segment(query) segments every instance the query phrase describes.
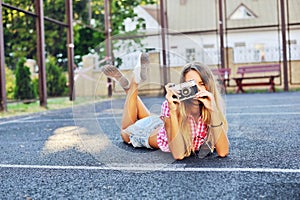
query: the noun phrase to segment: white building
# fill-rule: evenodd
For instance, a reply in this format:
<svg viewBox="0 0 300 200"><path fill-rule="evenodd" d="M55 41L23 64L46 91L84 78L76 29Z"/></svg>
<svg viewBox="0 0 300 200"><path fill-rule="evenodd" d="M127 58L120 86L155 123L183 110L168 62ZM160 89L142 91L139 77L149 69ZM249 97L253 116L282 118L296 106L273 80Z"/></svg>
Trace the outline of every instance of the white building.
<svg viewBox="0 0 300 200"><path fill-rule="evenodd" d="M280 10L279 0L231 0L229 1L223 1L223 9L224 47L233 49L233 63L239 63L272 62L280 62L282 59L282 53ZM179 66L189 61L197 60L212 65L220 65L219 20L219 14L218 1L206 0L168 0L165 5L168 30L168 34L166 39L168 56L168 66ZM122 58L122 62L121 69L131 69L136 63L137 53L140 49L147 50L161 51L162 42L160 35L160 26L159 5L138 6L135 11L139 17L144 18L146 23L146 30L139 33L140 34L144 33L149 36L140 39L143 46L136 45L130 40L119 40L122 44L120 49L114 51L115 56ZM300 60L300 1L296 0L285 1L287 25L288 60ZM131 26L135 24L134 19L127 19L125 22L126 30L131 31Z"/></svg>

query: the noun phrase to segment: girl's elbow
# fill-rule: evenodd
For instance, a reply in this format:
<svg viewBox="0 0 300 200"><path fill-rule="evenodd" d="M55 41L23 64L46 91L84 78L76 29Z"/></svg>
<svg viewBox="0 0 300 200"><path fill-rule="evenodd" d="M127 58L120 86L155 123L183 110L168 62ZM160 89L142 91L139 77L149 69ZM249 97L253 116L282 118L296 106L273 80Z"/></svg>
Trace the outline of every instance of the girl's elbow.
<svg viewBox="0 0 300 200"><path fill-rule="evenodd" d="M184 156L174 156L173 154L173 158L176 160L183 160L184 158Z"/></svg>
<svg viewBox="0 0 300 200"><path fill-rule="evenodd" d="M183 160L185 158L184 154L174 153L172 153L173 158L176 160Z"/></svg>
<svg viewBox="0 0 300 200"><path fill-rule="evenodd" d="M218 156L222 158L227 157L229 153L229 149L225 149L221 151L217 151Z"/></svg>

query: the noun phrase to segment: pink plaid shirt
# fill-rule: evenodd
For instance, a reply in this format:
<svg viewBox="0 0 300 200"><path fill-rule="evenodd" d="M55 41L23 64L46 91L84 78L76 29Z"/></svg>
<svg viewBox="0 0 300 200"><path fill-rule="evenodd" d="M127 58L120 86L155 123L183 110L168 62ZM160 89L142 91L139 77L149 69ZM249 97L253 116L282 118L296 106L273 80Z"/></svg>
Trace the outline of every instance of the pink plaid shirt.
<svg viewBox="0 0 300 200"><path fill-rule="evenodd" d="M204 142L205 138L207 134L207 125L202 121L202 117L200 116L198 120L198 122L196 122L192 116L189 116L190 128L191 130L193 147L195 151L199 149L199 148ZM165 152L170 152L168 145L167 133L165 127L163 126L158 133L157 139L158 145L161 150ZM168 102L164 101L161 108L161 118L167 117L168 119L170 116L170 110L168 106Z"/></svg>

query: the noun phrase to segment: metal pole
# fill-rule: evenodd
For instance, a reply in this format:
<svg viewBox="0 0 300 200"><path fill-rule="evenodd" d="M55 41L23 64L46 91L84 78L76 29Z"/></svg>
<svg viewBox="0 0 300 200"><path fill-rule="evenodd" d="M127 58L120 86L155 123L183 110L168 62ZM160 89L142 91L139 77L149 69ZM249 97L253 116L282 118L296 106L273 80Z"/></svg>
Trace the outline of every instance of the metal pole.
<svg viewBox="0 0 300 200"><path fill-rule="evenodd" d="M47 106L47 95L46 78L45 59L45 48L44 29L44 21L43 4L43 0L35 0L35 7L37 16L36 21L37 41L37 61L39 69L39 94L40 106L45 107Z"/></svg>
<svg viewBox="0 0 300 200"><path fill-rule="evenodd" d="M104 4L105 14L104 18L105 18L105 38L106 50L106 56L107 58L111 58L112 56L111 36L111 27L110 18L111 14L110 9L110 0L105 0ZM109 78L107 78L108 92L108 96L111 97L112 95L112 80ZM111 59L107 59L107 64L111 64Z"/></svg>
<svg viewBox="0 0 300 200"><path fill-rule="evenodd" d="M68 27L67 28L67 47L68 65L69 83L69 100L71 101L75 100L74 87L74 65L75 67L74 60L74 52L73 33L73 17L72 0L66 0L66 14Z"/></svg>
<svg viewBox="0 0 300 200"><path fill-rule="evenodd" d="M5 68L5 63L4 44L3 24L2 17L2 0L0 2L0 80L0 112L5 111L7 111L7 104L6 91L6 87Z"/></svg>
<svg viewBox="0 0 300 200"><path fill-rule="evenodd" d="M164 0L160 0L160 12L161 30L162 48L162 58L163 76L163 84L165 85L169 82L168 78L168 74L166 62L166 32L165 15Z"/></svg>
<svg viewBox="0 0 300 200"><path fill-rule="evenodd" d="M282 43L283 51L282 49L283 59L283 71L284 87L284 91L288 91L289 90L288 85L288 70L287 59L286 36L286 26L285 11L284 0L280 0L281 14L281 25L282 39Z"/></svg>
<svg viewBox="0 0 300 200"><path fill-rule="evenodd" d="M221 64L221 68L225 68L224 55L224 41L223 24L223 15L222 0L219 0L219 29L220 45L220 54Z"/></svg>

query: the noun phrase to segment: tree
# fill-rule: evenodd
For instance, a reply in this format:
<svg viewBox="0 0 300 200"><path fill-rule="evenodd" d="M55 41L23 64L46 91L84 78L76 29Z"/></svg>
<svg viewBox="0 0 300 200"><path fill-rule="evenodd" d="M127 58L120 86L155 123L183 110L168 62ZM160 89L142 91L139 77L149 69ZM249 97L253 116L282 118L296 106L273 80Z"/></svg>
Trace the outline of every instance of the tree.
<svg viewBox="0 0 300 200"><path fill-rule="evenodd" d="M104 21L104 1L92 1L91 6L92 11L89 19L89 14L87 13L89 4L87 0L74 4L74 12L79 14L74 17L76 24L74 28L74 32L75 54L80 55L84 55L88 53L92 53L95 51L98 53L104 53L104 46L99 45L104 43L105 38ZM127 0L122 1L118 0L111 0L111 18L112 36L126 33L125 32L125 27L123 23L126 18L132 19L136 18L137 23L135 29L129 34L135 34L139 30L145 28L145 23L143 18L137 18L137 16L134 12L134 8L140 5L153 4L158 2L155 0L133 0L135 1ZM135 40L134 42L139 42Z"/></svg>
<svg viewBox="0 0 300 200"><path fill-rule="evenodd" d="M24 13L4 7L3 8L3 24L4 30L5 52L5 60L8 68L15 70L17 62L20 57L34 58L36 54L36 43L35 24L34 17L26 15ZM33 3L35 1L25 0L8 0L4 2L6 3L32 12L34 12Z"/></svg>
<svg viewBox="0 0 300 200"><path fill-rule="evenodd" d="M14 98L15 82L15 76L12 70L11 70L7 67L5 65L5 69L6 85L6 89L7 97L8 99L12 99Z"/></svg>
<svg viewBox="0 0 300 200"><path fill-rule="evenodd" d="M50 96L61 96L65 94L67 88L66 87L66 77L64 73L60 67L55 63L57 63L55 57L51 56L48 57L48 62L46 63L46 67L47 75L46 73L47 90L47 94Z"/></svg>
<svg viewBox="0 0 300 200"><path fill-rule="evenodd" d="M74 33L75 55L81 56L95 51L96 48L105 40L104 25L104 0L83 0L79 1L73 1ZM5 46L6 65L11 69L15 69L17 58L24 57L36 59L36 41L35 18L24 14L24 13L4 7L3 12L3 19ZM65 27L60 26L49 21L45 21L45 45L47 54L55 57L60 56L58 64L66 70L67 52L66 44L67 42ZM112 20L112 35L116 35L125 32L123 22L126 18L134 19L137 15L132 11L135 7L141 4L151 4L156 3L156 0L111 0ZM65 0L44 0L44 15L59 21L65 21ZM5 3L24 9L31 12L35 13L34 0L6 0ZM144 19L138 19L138 23L135 31L144 27ZM91 2L91 13L88 12L89 2Z"/></svg>
<svg viewBox="0 0 300 200"><path fill-rule="evenodd" d="M28 67L24 65L26 61L26 58L20 58L17 64L17 67L15 75L16 77L16 85L14 95L15 99L25 100L32 99L36 98L36 94L32 83L31 80L31 75L30 71Z"/></svg>

